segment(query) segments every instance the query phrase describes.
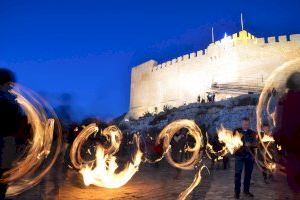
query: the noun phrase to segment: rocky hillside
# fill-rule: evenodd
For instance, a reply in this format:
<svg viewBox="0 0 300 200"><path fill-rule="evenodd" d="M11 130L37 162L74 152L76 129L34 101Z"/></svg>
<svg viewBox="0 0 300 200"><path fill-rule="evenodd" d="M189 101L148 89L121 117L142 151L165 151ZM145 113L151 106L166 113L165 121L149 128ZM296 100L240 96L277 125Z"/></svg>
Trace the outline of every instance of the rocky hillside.
<svg viewBox="0 0 300 200"><path fill-rule="evenodd" d="M120 119L118 123L121 128L125 131L129 133L140 132L140 133L151 132L158 132L168 124L178 119L193 119L201 127L202 131L206 131L210 134L215 134L217 129L222 125L226 128L233 129L239 127L241 118L245 117L249 117L251 121L251 127L256 130L256 121L255 110L258 100L259 96L256 94L251 94L247 95L244 95L234 98L212 103L194 103L187 105L182 106L178 108L170 108L166 107L163 112L157 114L145 113L145 115L137 120L129 119L130 120Z"/></svg>

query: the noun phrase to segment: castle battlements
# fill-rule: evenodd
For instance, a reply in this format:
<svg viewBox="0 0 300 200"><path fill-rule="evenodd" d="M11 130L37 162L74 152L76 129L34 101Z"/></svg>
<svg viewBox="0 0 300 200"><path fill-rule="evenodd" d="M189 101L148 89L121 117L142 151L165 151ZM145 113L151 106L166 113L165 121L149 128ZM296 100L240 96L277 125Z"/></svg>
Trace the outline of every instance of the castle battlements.
<svg viewBox="0 0 300 200"><path fill-rule="evenodd" d="M215 84L227 86L231 92L230 87L237 88L242 85L246 89L242 91L247 93L247 88L261 88L264 84L264 82L275 69L284 63L300 57L300 34L285 35L268 37L257 37L244 30L239 32L225 37L208 45L206 49L193 52L172 59L162 63L158 63L154 60L150 60L144 63L132 68L131 77L130 115L135 118L141 116L146 112L158 112L162 110L165 105L173 107L177 107L187 103L195 103L199 97L205 98L208 92L214 91L212 87ZM215 99L219 100L240 94L236 91L234 93L226 92L221 93L219 90Z"/></svg>
<svg viewBox="0 0 300 200"><path fill-rule="evenodd" d="M223 49L225 54L232 49L231 47L253 45L266 45L290 42L296 42L300 43L300 34L284 35L258 38L248 32L244 30L232 35L226 36L220 40L214 42L210 44L206 49L197 51L198 52L192 52L164 62L159 64L155 62L151 68L147 68L152 72L156 72L181 62L187 62L194 59L206 59L215 58L214 52L219 49ZM137 67L142 67L143 65L135 66ZM227 47L224 50L224 46Z"/></svg>

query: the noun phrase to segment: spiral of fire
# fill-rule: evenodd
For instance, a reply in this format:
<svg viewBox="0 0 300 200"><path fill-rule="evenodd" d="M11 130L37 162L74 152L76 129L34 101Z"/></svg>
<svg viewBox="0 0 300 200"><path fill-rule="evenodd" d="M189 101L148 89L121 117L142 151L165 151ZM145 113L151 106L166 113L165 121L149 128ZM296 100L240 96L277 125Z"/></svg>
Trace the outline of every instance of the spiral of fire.
<svg viewBox="0 0 300 200"><path fill-rule="evenodd" d="M164 155L169 163L171 165L174 167L185 170L191 170L195 169L195 164L199 163L200 157L200 148L204 146L203 137L201 130L193 120L190 120L184 119L182 120L178 120L173 122L169 124L161 131L156 140L156 143L159 144L162 142ZM173 160L171 153L171 149L172 147L170 146L173 136L177 133L184 128L188 130L187 134L193 137L195 141L195 145L192 147L188 146L186 150L186 151L191 153L191 157L187 160L184 162L178 163Z"/></svg>
<svg viewBox="0 0 300 200"><path fill-rule="evenodd" d="M193 120L184 119L178 120L173 122L168 125L161 131L156 140L156 143L159 144L162 142L163 146L163 157L164 155L171 166L184 170L193 170L197 168L201 161L201 147L204 147L203 135L201 130ZM195 142L193 147L187 146L186 152L191 152L191 156L188 160L179 163L175 161L172 157L171 153L172 147L170 146L173 136L182 129L186 129L188 130L187 134L194 138ZM204 166L201 166L198 170L195 176L193 181L188 188L185 189L178 197L178 199L183 200L187 198L188 196L196 187L200 183L202 178L201 174L204 169L208 169ZM157 160L161 160L161 158Z"/></svg>
<svg viewBox="0 0 300 200"><path fill-rule="evenodd" d="M62 143L62 136L60 124L54 112L50 106L33 92L19 85L15 85L9 92L17 97L17 102L22 108L27 117L28 122L31 126L32 134L32 138L22 155L13 164L12 168L5 172L0 180L0 182L10 184L6 194L7 197L11 197L21 193L31 188L40 182L44 176L48 173L59 155ZM54 133L56 134L54 139Z"/></svg>
<svg viewBox="0 0 300 200"><path fill-rule="evenodd" d="M127 164L121 172L115 173L118 166L115 155L119 150L120 145L122 140L122 132L115 126L110 126L103 130L100 134L106 137L106 139L110 141L110 146L107 148L102 145L97 145L96 155L96 159L91 161L87 161L83 159L81 155L82 145L88 140L89 136L100 131L96 124L90 124L82 130L76 138L72 145L70 153L70 158L73 166L79 170L83 177L85 185L89 185L92 184L100 187L111 188L118 188L126 184L138 170L140 164L142 160L142 156L143 154L140 150L140 138L138 135L134 135L134 139L137 149L135 154L131 163Z"/></svg>
<svg viewBox="0 0 300 200"><path fill-rule="evenodd" d="M98 128L96 124L90 124L82 130L73 142L70 153L70 158L74 167L79 170L83 177L85 185L89 185L92 184L100 187L111 188L118 188L126 184L138 170L141 163L143 154L140 149L140 138L138 135L134 135L134 139L137 149L136 153L134 154L132 162L126 165L126 167L120 172L116 174L116 170L118 167L114 154L118 152L122 139L122 132L115 126L110 126L102 131L100 134L106 137L110 142L110 146L105 148L102 144L97 146L96 155L96 159L91 161L84 160L81 155L82 146L92 134L99 133L99 128ZM185 170L192 170L197 168L201 157L200 148L204 146L202 133L200 129L193 120L178 120L165 127L160 133L156 140L157 144L163 143L163 153L162 157L153 162L158 162L165 156L170 164L175 167ZM187 147L186 151L190 152L192 155L187 161L179 163L175 162L172 157L170 151L171 147L170 145L172 137L183 128L189 130L187 134L193 137L195 141L194 147ZM199 169L191 185L179 195L178 199L185 199L201 181L201 173L204 168L202 165ZM144 162L150 162L150 161L144 158Z"/></svg>

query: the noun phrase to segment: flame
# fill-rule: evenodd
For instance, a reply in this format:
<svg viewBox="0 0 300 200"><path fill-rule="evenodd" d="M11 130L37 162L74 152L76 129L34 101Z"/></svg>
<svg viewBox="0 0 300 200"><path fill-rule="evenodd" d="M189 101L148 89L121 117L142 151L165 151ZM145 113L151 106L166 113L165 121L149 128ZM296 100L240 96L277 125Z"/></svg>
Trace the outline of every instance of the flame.
<svg viewBox="0 0 300 200"><path fill-rule="evenodd" d="M202 166L199 170L195 176L193 181L191 185L184 191L179 195L178 200L185 200L188 196L200 183L202 179L202 178L201 174L204 169L207 169L209 171L207 168L208 167Z"/></svg>
<svg viewBox="0 0 300 200"><path fill-rule="evenodd" d="M116 157L109 154L105 155L105 149L98 145L96 155L96 166L93 170L91 166L86 166L81 169L80 172L83 176L84 182L86 186L93 184L100 187L111 188L118 188L126 184L138 170L140 164L142 160L143 153L139 149L137 152L133 160L133 163L129 163L119 174L115 172L119 165L116 162Z"/></svg>
<svg viewBox="0 0 300 200"><path fill-rule="evenodd" d="M111 141L110 147L106 148L100 145L97 146L96 155L96 161L84 161L81 156L80 153L82 145L88 138L90 135L99 130L96 124L91 124L84 128L75 140L72 146L70 154L71 161L75 168L79 169L83 177L84 183L87 187L92 184L100 187L111 188L118 188L126 184L133 176L138 170L141 162L143 154L140 149L139 145L140 141L140 137L134 134L134 140L136 144L137 150L134 156L132 163L127 164L121 172L117 173L118 165L116 162L116 157L113 155L118 152L121 142L122 138L122 134L120 130L115 126L110 126L100 133L108 138L109 136Z"/></svg>
<svg viewBox="0 0 300 200"><path fill-rule="evenodd" d="M234 133L230 130L226 129L222 126L217 132L219 141L220 142L225 144L225 147L227 151L225 151L226 153L230 152L232 154L240 148L243 144L242 139L241 141L242 136L240 133L232 134Z"/></svg>
<svg viewBox="0 0 300 200"><path fill-rule="evenodd" d="M191 170L195 169L200 162L200 148L204 146L203 137L201 130L193 120L181 119L183 120L178 120L171 123L164 128L160 133L157 138L156 143L160 144L161 140L163 140L163 145L164 153L162 157L166 157L167 161L173 166L180 169L185 170ZM171 140L175 134L183 128L187 128L188 132L187 134L193 137L195 141L194 147L188 146L185 150L185 152L191 152L192 154L190 159L180 163L175 162L172 157L170 152L171 146L170 147ZM201 180L201 172L206 167L202 166L195 176L194 180L188 188L179 195L178 199L182 200L186 199L191 192L200 184ZM162 158L157 159L161 160Z"/></svg>
<svg viewBox="0 0 300 200"><path fill-rule="evenodd" d="M196 164L199 163L200 149L203 145L203 140L202 133L200 129L195 122L191 120L184 119L182 120L178 120L171 123L164 128L160 133L157 138L156 143L159 144L161 143L161 140L163 140L163 144L164 154L163 154L171 165L177 168L185 170L193 170ZM189 131L188 132L187 134L191 136L195 139L195 143L194 147L187 147L186 151L192 153L192 155L190 159L184 162L180 163L175 162L173 159L169 150L171 147L170 145L172 137L180 130L182 129L185 128Z"/></svg>
<svg viewBox="0 0 300 200"><path fill-rule="evenodd" d="M261 160L256 156L255 155L255 160L257 164L261 169L262 171L271 172L275 171L277 169L277 165L274 161L273 156L271 152L272 152L271 150L273 146L270 144L274 144L275 141L273 137L269 134L264 134L263 138L262 136L261 138L261 134L258 134L260 141L261 146L258 149L258 150L257 154L261 154L263 158Z"/></svg>
<svg viewBox="0 0 300 200"><path fill-rule="evenodd" d="M277 148L279 152L280 150L281 152L282 148L280 145L276 145L276 149Z"/></svg>
<svg viewBox="0 0 300 200"><path fill-rule="evenodd" d="M271 171L275 169L284 169L284 167L273 157L275 152L270 147L270 143L274 143L274 138L267 138L265 139L260 135L263 123L267 120L271 127L277 127L281 124L277 124L275 119L276 115L276 109L280 99L286 92L286 86L287 78L291 75L296 72L300 72L299 68L300 60L298 57L281 65L276 68L268 78L265 82L264 87L260 95L256 111L257 124L256 125L258 133L260 140L261 147L258 151L264 156L264 160L261 166L266 168ZM275 88L277 95L270 95ZM277 145L276 148L280 151L282 147Z"/></svg>
<svg viewBox="0 0 300 200"><path fill-rule="evenodd" d="M273 137L267 134L264 134L263 139L262 137L261 142L274 142L275 141Z"/></svg>
<svg viewBox="0 0 300 200"><path fill-rule="evenodd" d="M217 130L218 138L219 142L225 144L221 150L217 152L213 150L213 146L209 143L209 138L207 132L206 135L207 140L206 144L206 148L205 152L209 159L213 159L210 154L212 154L216 156L215 160L222 160L224 156L228 154L228 153L233 154L243 145L242 139L241 141L242 135L239 133L233 134L233 132L232 131L221 126L221 127L222 128Z"/></svg>
<svg viewBox="0 0 300 200"><path fill-rule="evenodd" d="M110 139L110 145L107 149L101 145L97 146L96 155L96 160L92 161L85 161L80 154L82 146L91 134L99 131L98 127L94 124L90 124L82 130L73 142L70 153L70 158L73 166L79 170L83 177L84 183L87 186L92 184L100 187L111 188L118 188L126 184L133 176L137 172L142 161L143 154L141 151L139 146L140 142L140 137L134 134L134 141L137 147L137 150L134 156L132 163L127 164L121 172L115 173L119 166L116 162L116 158L114 155L119 149L121 143L122 135L121 131L115 126L110 126L100 133ZM193 170L199 166L201 154L200 149L203 145L203 140L201 131L194 121L185 119L173 122L165 127L160 133L156 139L156 144L163 142L163 153L161 157L154 161L144 158L144 162L151 162L149 163L159 162L164 156L171 165L177 168L185 170ZM174 161L169 150L171 149L170 143L173 135L183 128L187 128L188 132L187 134L193 137L195 141L195 145L192 147L188 146L185 150L185 152L191 152L192 154L191 158L184 162L178 163ZM178 199L183 200L187 198L188 196L201 181L201 173L206 166L202 166L199 170L190 186L179 195Z"/></svg>
<svg viewBox="0 0 300 200"><path fill-rule="evenodd" d="M6 194L6 197L11 197L19 194L31 188L39 183L52 167L59 154L62 142L62 138L60 126L54 112L50 106L33 92L18 85L14 85L14 88L9 91L11 94L16 95L18 104L22 107L32 128L32 140L27 147L27 151L19 159L15 161L15 164L12 168L5 172L0 180L1 183L8 183L9 187ZM53 140L54 126L56 121L58 129L56 132L57 135L56 146L50 157ZM50 112L54 118L48 118Z"/></svg>

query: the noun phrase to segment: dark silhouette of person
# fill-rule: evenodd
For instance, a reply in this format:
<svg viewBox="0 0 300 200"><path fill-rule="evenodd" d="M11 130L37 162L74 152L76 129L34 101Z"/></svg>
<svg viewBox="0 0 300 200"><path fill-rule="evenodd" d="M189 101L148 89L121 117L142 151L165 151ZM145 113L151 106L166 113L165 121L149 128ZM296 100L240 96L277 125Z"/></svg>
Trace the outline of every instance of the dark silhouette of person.
<svg viewBox="0 0 300 200"><path fill-rule="evenodd" d="M294 72L287 80L286 85L287 91L284 96L280 98L279 102L276 108L275 117L275 127L273 133L275 141L279 146L280 144L285 152L286 158L285 168L286 167L287 180L290 187L294 192L300 192L300 129L300 72Z"/></svg>
<svg viewBox="0 0 300 200"><path fill-rule="evenodd" d="M200 103L201 101L201 99L200 94L197 98L197 102Z"/></svg>
<svg viewBox="0 0 300 200"><path fill-rule="evenodd" d="M255 153L255 149L257 145L257 138L256 140L257 135L254 131L250 129L250 123L249 118L245 117L244 119L243 117L241 124L241 128L234 130L234 134L238 133L242 134L242 138L241 139L243 143L243 146L235 152L235 186L235 198L239 200L240 194L241 180L241 176L243 171L243 167L245 169L244 178L244 192L245 196L251 197L255 196L250 192L250 187L251 179L254 163L254 159L253 154Z"/></svg>
<svg viewBox="0 0 300 200"><path fill-rule="evenodd" d="M13 94L9 92L13 87L16 80L14 74L10 70L6 69L0 68L0 173L1 179L6 170L12 167L12 163L16 158L16 138L21 138L17 136L20 135L20 128L24 125L24 121L28 122L24 118L24 113L19 105L16 100L17 97ZM4 199L6 191L8 187L7 183L0 182L0 199ZM13 143L7 141L13 141L14 145Z"/></svg>
<svg viewBox="0 0 300 200"><path fill-rule="evenodd" d="M207 95L207 101L211 103L214 102L215 102L215 93L213 92L208 92Z"/></svg>

